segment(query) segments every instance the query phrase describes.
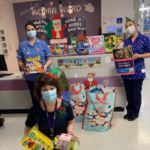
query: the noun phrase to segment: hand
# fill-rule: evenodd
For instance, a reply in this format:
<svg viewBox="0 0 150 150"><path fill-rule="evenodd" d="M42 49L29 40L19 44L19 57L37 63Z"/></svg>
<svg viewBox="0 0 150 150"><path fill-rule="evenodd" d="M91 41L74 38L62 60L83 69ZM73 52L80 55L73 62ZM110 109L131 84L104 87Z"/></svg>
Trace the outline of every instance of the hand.
<svg viewBox="0 0 150 150"><path fill-rule="evenodd" d="M72 136L77 138L79 144L80 146L80 140L74 133L70 131L71 132L68 132L69 135L73 135Z"/></svg>
<svg viewBox="0 0 150 150"><path fill-rule="evenodd" d="M28 72L26 68L24 68L24 72L27 76L28 75L30 74L29 70Z"/></svg>
<svg viewBox="0 0 150 150"><path fill-rule="evenodd" d="M65 23L68 28L68 21L66 19Z"/></svg>
<svg viewBox="0 0 150 150"><path fill-rule="evenodd" d="M43 69L44 69L44 72L47 72L47 66L45 65Z"/></svg>
<svg viewBox="0 0 150 150"><path fill-rule="evenodd" d="M132 57L133 60L135 60L140 57L140 55L136 53L136 55L135 53Z"/></svg>
<svg viewBox="0 0 150 150"><path fill-rule="evenodd" d="M112 61L114 61L114 57L112 55L111 60Z"/></svg>
<svg viewBox="0 0 150 150"><path fill-rule="evenodd" d="M133 46L129 45L128 48L132 47Z"/></svg>

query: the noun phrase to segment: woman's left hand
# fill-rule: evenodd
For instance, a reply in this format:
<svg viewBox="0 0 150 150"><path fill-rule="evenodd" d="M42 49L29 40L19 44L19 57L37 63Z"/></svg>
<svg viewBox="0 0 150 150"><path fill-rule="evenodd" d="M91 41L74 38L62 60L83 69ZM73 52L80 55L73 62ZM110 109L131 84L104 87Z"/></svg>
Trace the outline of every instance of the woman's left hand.
<svg viewBox="0 0 150 150"><path fill-rule="evenodd" d="M140 57L141 56L137 53L133 55L132 58L134 60L138 59Z"/></svg>
<svg viewBox="0 0 150 150"><path fill-rule="evenodd" d="M47 66L45 64L44 69L43 67L44 72L47 72Z"/></svg>
<svg viewBox="0 0 150 150"><path fill-rule="evenodd" d="M79 144L80 146L80 139L72 132L68 132L69 135L73 135L72 136L77 138Z"/></svg>

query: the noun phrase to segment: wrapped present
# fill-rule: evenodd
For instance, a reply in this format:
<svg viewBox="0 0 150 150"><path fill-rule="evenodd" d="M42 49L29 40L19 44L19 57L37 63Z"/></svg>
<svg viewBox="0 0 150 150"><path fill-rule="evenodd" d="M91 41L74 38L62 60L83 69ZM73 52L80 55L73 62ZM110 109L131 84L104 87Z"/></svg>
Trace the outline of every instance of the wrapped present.
<svg viewBox="0 0 150 150"><path fill-rule="evenodd" d="M78 150L78 144L79 146L77 138L72 136L73 135L63 134L62 135L58 135L55 139L55 147L56 149L65 150Z"/></svg>
<svg viewBox="0 0 150 150"><path fill-rule="evenodd" d="M26 136L23 137L22 142L21 141L22 146L28 150L53 150L54 147L53 142L53 141L46 136L35 127L33 127Z"/></svg>
<svg viewBox="0 0 150 150"><path fill-rule="evenodd" d="M73 45L69 45L67 46L66 55L76 55L76 47Z"/></svg>

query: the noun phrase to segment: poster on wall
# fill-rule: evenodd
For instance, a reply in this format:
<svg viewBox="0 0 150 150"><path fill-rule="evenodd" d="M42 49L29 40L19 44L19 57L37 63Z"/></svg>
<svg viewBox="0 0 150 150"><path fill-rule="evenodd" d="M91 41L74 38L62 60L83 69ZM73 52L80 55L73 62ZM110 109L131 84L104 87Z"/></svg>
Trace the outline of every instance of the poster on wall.
<svg viewBox="0 0 150 150"><path fill-rule="evenodd" d="M66 30L64 30L64 33L63 31L65 37L68 39L68 43L70 43L70 39L71 37L86 36L86 19L83 15L82 17L73 17L65 18L61 18L62 24L62 25L65 24L66 20L68 22L68 26Z"/></svg>
<svg viewBox="0 0 150 150"><path fill-rule="evenodd" d="M37 37L41 40L45 42L49 45L50 45L50 41L46 34L46 30L45 32L44 27L50 20L48 19L44 19L40 20L30 20L30 22L32 22L36 25L37 33Z"/></svg>
<svg viewBox="0 0 150 150"><path fill-rule="evenodd" d="M130 47L127 48L115 49L113 51L114 60L116 69L116 74L122 75L126 75L133 74L135 73L134 68L134 62L132 58L133 54L132 52L132 48Z"/></svg>
<svg viewBox="0 0 150 150"><path fill-rule="evenodd" d="M94 68L101 67L101 57L92 57L90 58L78 58L62 59L58 59L58 67L61 69L75 69L90 68Z"/></svg>
<svg viewBox="0 0 150 150"><path fill-rule="evenodd" d="M88 36L87 39L88 37L89 49L89 54L90 54L105 53L104 42L104 36L103 35L101 36Z"/></svg>
<svg viewBox="0 0 150 150"><path fill-rule="evenodd" d="M150 36L150 17L148 17L144 19L144 26L143 24L144 30L143 31L144 35L148 36L149 38Z"/></svg>
<svg viewBox="0 0 150 150"><path fill-rule="evenodd" d="M114 26L116 21L115 18L117 17L114 15L105 15L107 16L102 16L102 25L105 26Z"/></svg>

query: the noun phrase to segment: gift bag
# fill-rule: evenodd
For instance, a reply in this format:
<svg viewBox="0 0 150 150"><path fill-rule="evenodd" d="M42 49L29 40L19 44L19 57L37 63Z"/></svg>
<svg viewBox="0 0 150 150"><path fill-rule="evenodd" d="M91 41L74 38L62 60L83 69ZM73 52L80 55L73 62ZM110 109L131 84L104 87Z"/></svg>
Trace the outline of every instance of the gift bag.
<svg viewBox="0 0 150 150"><path fill-rule="evenodd" d="M95 91L94 89L90 90L87 94L87 97L88 101L86 106L85 107L85 111L84 118L82 126L83 129L93 131L97 131L104 132L110 129L114 111L116 99L116 94L117 94L115 89L101 86L103 87L97 86L99 87L95 87ZM105 94L104 89L106 92L106 88L109 92L110 93L106 93ZM101 94L101 92L102 89L104 94ZM100 91L97 89L101 89ZM111 90L112 92L109 91Z"/></svg>
<svg viewBox="0 0 150 150"><path fill-rule="evenodd" d="M75 122L82 122L83 120L83 116L85 108L86 98L86 93L84 87L84 85L80 83L76 83L78 84L73 84L69 85L70 98L70 102L73 112L75 118L74 119Z"/></svg>

